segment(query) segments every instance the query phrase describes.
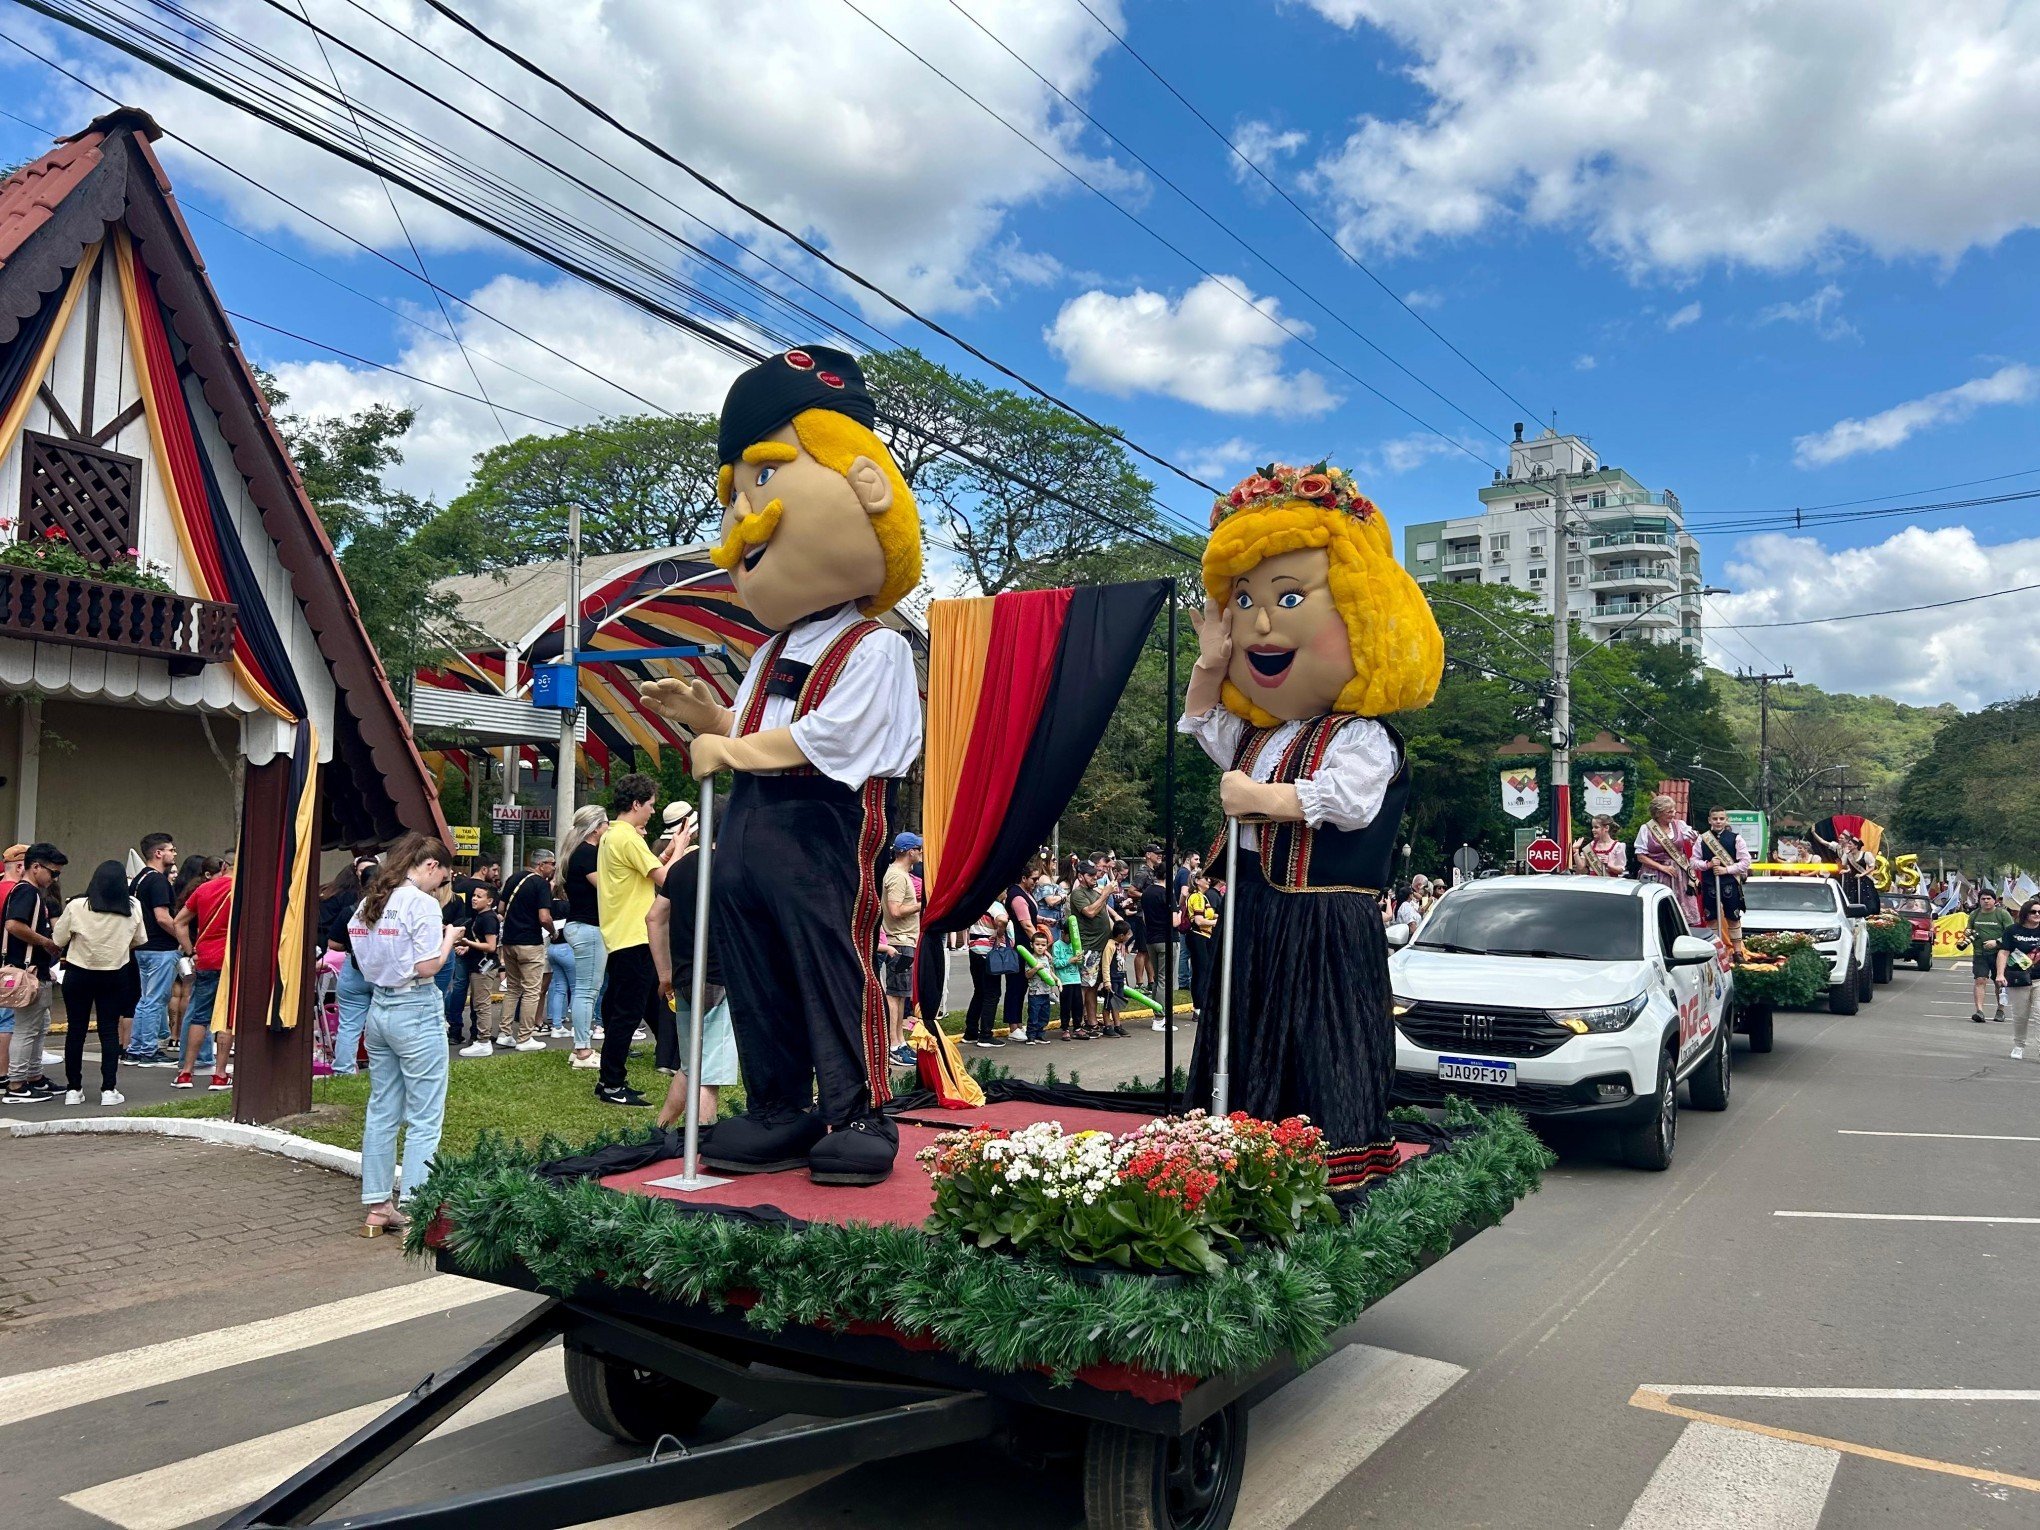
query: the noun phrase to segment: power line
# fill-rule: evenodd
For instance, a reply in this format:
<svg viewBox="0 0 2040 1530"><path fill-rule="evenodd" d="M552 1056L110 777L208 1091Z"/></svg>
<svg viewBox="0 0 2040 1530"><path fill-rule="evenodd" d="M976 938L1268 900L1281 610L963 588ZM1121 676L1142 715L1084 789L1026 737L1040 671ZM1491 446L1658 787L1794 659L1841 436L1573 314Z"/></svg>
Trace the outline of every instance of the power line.
<svg viewBox="0 0 2040 1530"><path fill-rule="evenodd" d="M1747 530L1772 529L1810 529L1819 526L1944 512L2026 501L2040 497L2040 488L1973 498L1909 504L1878 509L1826 514L1816 514L1802 511L1752 515L1724 522L1703 522L1697 526L1688 523L1689 532L1716 535Z"/></svg>
<svg viewBox="0 0 2040 1530"><path fill-rule="evenodd" d="M2023 593L2040 590L2040 582L1972 595L1907 606L1785 621L1727 624L1734 630L1795 628L1947 608Z"/></svg>
<svg viewBox="0 0 2040 1530"><path fill-rule="evenodd" d="M1420 325L1506 399L1535 419L1541 413L1509 391L1389 286L1354 251L1272 177L1136 49L1085 0L1077 0L1083 11L1153 78L1215 136L1239 160L1333 246L1349 262Z"/></svg>

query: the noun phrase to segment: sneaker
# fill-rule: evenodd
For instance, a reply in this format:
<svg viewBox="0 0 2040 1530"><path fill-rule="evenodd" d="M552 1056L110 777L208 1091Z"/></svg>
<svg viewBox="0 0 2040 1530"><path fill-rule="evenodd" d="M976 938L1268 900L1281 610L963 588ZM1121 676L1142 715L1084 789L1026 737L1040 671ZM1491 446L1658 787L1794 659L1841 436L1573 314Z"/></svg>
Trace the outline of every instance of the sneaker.
<svg viewBox="0 0 2040 1530"><path fill-rule="evenodd" d="M66 1092L63 1103L67 1106L78 1106L84 1104L84 1094L82 1090L74 1089Z"/></svg>
<svg viewBox="0 0 2040 1530"><path fill-rule="evenodd" d="M491 1042L479 1040L468 1046L460 1049L458 1055L468 1058L492 1057L496 1050Z"/></svg>
<svg viewBox="0 0 2040 1530"><path fill-rule="evenodd" d="M514 1049L519 1052L540 1052L548 1050L547 1042L534 1035L524 1041L516 1043Z"/></svg>
<svg viewBox="0 0 2040 1530"><path fill-rule="evenodd" d="M997 1038L982 1044L991 1049L996 1049L1003 1048L1008 1042L1004 1039Z"/></svg>
<svg viewBox="0 0 2040 1530"><path fill-rule="evenodd" d="M499 1035L494 1040L493 1045L506 1050L511 1049L518 1045L512 1036Z"/></svg>
<svg viewBox="0 0 2040 1530"><path fill-rule="evenodd" d="M126 1103L126 1097L117 1090L101 1090L99 1104L103 1107L109 1107L118 1106Z"/></svg>
<svg viewBox="0 0 2040 1530"><path fill-rule="evenodd" d="M597 1069L600 1065L599 1055L592 1051L584 1055L574 1055L570 1057L570 1069Z"/></svg>
<svg viewBox="0 0 2040 1530"><path fill-rule="evenodd" d="M189 1089L194 1087L193 1074L189 1071L179 1071L172 1082L172 1088Z"/></svg>
<svg viewBox="0 0 2040 1530"><path fill-rule="evenodd" d="M38 1076L27 1083L27 1092L36 1099L45 1101L54 1099L61 1093L46 1076Z"/></svg>
<svg viewBox="0 0 2040 1530"><path fill-rule="evenodd" d="M550 1029L550 1037L556 1039L572 1038L572 1031L570 1026L554 1025Z"/></svg>
<svg viewBox="0 0 2040 1530"><path fill-rule="evenodd" d="M231 1090L233 1086L231 1076L216 1073L211 1076L209 1083L209 1090L215 1092Z"/></svg>
<svg viewBox="0 0 2040 1530"><path fill-rule="evenodd" d="M604 1038L604 1029L602 1025L596 1023L591 1030L591 1041L598 1044L602 1042Z"/></svg>
<svg viewBox="0 0 2040 1530"><path fill-rule="evenodd" d="M2007 1011L2005 1006L1999 1005L1995 1010L1991 1018L1993 1022L2004 1022L2007 1018Z"/></svg>
<svg viewBox="0 0 2040 1530"><path fill-rule="evenodd" d="M602 1103L622 1107L644 1107L651 1103L634 1089L628 1086L609 1088L598 1086L595 1091L596 1098Z"/></svg>
<svg viewBox="0 0 2040 1530"><path fill-rule="evenodd" d="M1972 1021L1975 1023L1985 1023L1985 1018L1980 1009L1972 1013Z"/></svg>
<svg viewBox="0 0 2040 1530"><path fill-rule="evenodd" d="M17 1090L9 1089L0 1102L8 1106L24 1106L40 1102L38 1098L25 1090Z"/></svg>
<svg viewBox="0 0 2040 1530"><path fill-rule="evenodd" d="M2023 1060L2024 1050L2022 1045L2015 1045L2010 1049L2010 1060Z"/></svg>
<svg viewBox="0 0 2040 1530"><path fill-rule="evenodd" d="M891 1049L890 1058L896 1064L902 1066L913 1066L916 1062L916 1055L913 1048L903 1043Z"/></svg>
<svg viewBox="0 0 2040 1530"><path fill-rule="evenodd" d="M970 1044L980 1049L990 1049L994 1043L987 1040L979 1040Z"/></svg>
<svg viewBox="0 0 2040 1530"><path fill-rule="evenodd" d="M676 1067L658 1066L655 1071L666 1077L676 1077L679 1071Z"/></svg>

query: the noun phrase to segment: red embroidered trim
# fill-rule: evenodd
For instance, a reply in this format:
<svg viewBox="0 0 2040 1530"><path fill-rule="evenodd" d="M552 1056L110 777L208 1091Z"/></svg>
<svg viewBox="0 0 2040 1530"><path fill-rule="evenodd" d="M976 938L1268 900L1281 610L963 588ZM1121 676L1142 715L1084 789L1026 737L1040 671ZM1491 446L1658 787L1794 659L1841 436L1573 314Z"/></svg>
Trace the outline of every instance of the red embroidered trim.
<svg viewBox="0 0 2040 1530"><path fill-rule="evenodd" d="M759 678L741 716L737 721L736 737L748 736L758 731L767 697L767 684L771 667L776 661L786 642L786 634L782 632L774 635L763 647L755 651L752 660L752 668L758 672Z"/></svg>
<svg viewBox="0 0 2040 1530"><path fill-rule="evenodd" d="M1350 1189L1394 1173L1402 1160L1396 1141L1391 1139L1362 1147L1334 1149L1327 1153L1328 1185L1335 1190Z"/></svg>
<svg viewBox="0 0 2040 1530"><path fill-rule="evenodd" d="M857 850L860 881L853 909L851 938L857 950L863 977L862 1027L869 1096L874 1107L881 1107L890 1099L889 1012L874 958L880 921L877 862L886 837L885 781L879 777L868 780L860 794L863 815Z"/></svg>

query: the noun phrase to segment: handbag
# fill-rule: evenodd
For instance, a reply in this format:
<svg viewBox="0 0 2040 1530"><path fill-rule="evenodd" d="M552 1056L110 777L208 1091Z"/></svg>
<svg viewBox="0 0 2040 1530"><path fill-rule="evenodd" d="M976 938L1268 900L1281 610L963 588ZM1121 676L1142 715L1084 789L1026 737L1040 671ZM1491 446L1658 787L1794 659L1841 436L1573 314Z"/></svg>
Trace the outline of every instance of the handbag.
<svg viewBox="0 0 2040 1530"><path fill-rule="evenodd" d="M1000 977L1017 974L1021 968L1017 949L1009 943L1002 942L993 946L986 954L987 972Z"/></svg>
<svg viewBox="0 0 2040 1530"><path fill-rule="evenodd" d="M0 1008L11 1009L27 1008L33 1005L40 991L40 979L31 968L0 965Z"/></svg>

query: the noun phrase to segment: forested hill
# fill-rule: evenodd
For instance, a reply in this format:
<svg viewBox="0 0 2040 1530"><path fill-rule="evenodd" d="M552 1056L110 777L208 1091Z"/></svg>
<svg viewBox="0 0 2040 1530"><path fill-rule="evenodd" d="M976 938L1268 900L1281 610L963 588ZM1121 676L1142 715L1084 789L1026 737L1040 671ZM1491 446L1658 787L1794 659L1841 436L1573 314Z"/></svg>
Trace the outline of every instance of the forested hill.
<svg viewBox="0 0 2040 1530"><path fill-rule="evenodd" d="M1953 703L1929 707L1910 706L1882 696L1827 692L1809 683L1775 682L1770 686L1773 771L1782 796L1786 783L1813 777L1804 794L1807 801L1825 804L1847 765L1852 810L1890 811L1896 786L1912 765L1926 755L1939 731L1962 712ZM1709 681L1738 745L1754 760L1759 737L1758 685L1710 668ZM1860 781L1870 801L1860 799L1854 789Z"/></svg>

